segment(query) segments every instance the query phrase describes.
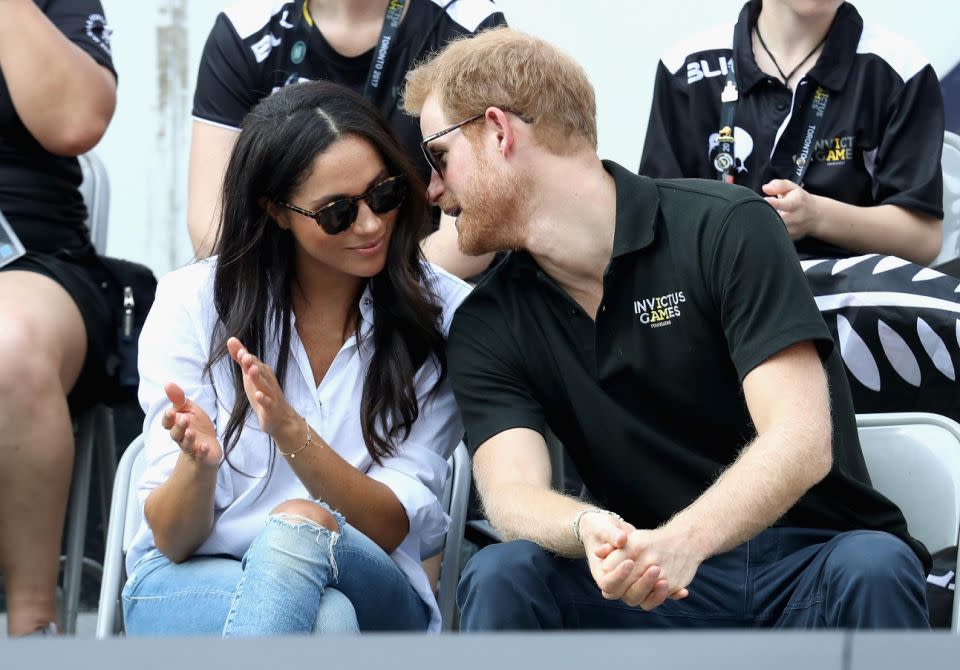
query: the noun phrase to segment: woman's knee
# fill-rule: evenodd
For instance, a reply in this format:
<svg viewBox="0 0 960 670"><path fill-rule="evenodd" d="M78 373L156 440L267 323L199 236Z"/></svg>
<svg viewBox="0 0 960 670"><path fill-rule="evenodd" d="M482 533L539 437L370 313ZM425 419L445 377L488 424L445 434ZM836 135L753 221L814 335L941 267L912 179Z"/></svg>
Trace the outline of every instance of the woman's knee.
<svg viewBox="0 0 960 670"><path fill-rule="evenodd" d="M19 284L6 281L0 289L0 363L3 367L6 387L0 393L12 384L20 396L28 396L53 390L63 393L63 389L72 387L82 367L87 347L86 330L78 308L64 289L48 278L30 273L10 273L1 274L5 280L10 278L2 275L23 275L27 278ZM40 285L41 290L33 290L36 281L47 282Z"/></svg>
<svg viewBox="0 0 960 670"><path fill-rule="evenodd" d="M340 530L337 520L331 512L322 506L312 501L304 499L292 499L279 504L271 511L270 516L276 516L302 519L335 532Z"/></svg>
<svg viewBox="0 0 960 670"><path fill-rule="evenodd" d="M20 319L13 315L0 317L0 366L4 371L0 378L0 404L6 411L19 412L18 405L24 403L35 404L38 396L55 392L63 392L54 356L37 344L42 340L36 323L28 319Z"/></svg>

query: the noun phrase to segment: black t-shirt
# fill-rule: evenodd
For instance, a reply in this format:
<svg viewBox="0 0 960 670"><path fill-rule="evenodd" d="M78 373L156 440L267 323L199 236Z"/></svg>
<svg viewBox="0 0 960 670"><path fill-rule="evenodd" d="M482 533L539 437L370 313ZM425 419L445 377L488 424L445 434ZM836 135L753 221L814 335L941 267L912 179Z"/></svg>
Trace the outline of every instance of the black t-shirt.
<svg viewBox="0 0 960 670"><path fill-rule="evenodd" d="M720 128L721 95L729 65L734 64L739 92L735 120L735 182L758 192L770 179L789 178L804 140L806 113L818 84L830 92L826 112L817 127L811 163L804 178L804 187L811 193L859 206L892 204L942 218L942 180L940 163L944 126L943 101L937 77L929 63L905 40L885 30L865 25L853 5L845 3L838 10L818 61L798 86L795 96L782 83L757 68L750 37L761 7L759 0L745 4L736 24L721 26L688 38L665 53L657 69L653 102L639 173L655 178L695 177L717 179L710 155ZM854 253L809 236L795 244L801 254L844 257Z"/></svg>
<svg viewBox="0 0 960 670"><path fill-rule="evenodd" d="M638 527L656 528L701 495L755 435L742 390L742 379L757 365L796 342L814 341L825 364L831 392L834 461L830 473L776 523L783 526L845 530L868 528L888 531L906 540L926 565L930 559L923 546L910 538L900 510L870 486L842 364L812 296L782 222L769 205L745 188L704 180L650 180L605 161L616 182L617 210L613 253L604 280L603 299L595 322L524 252L514 252L471 293L455 314L447 346L451 376L471 450L502 431L521 426L542 432L547 424L568 450L593 497Z"/></svg>
<svg viewBox="0 0 960 670"><path fill-rule="evenodd" d="M194 101L194 117L200 120L238 129L244 116L262 98L284 85L290 75L290 50L294 41L297 5L293 2L279 3L263 0L246 0L220 14L209 36L201 59ZM402 111L399 102L407 71L417 62L443 47L452 39L506 23L503 15L490 0L412 0L389 52L376 104L388 118L399 139L425 178L429 178L429 169L419 150L421 135L418 121ZM335 51L316 27L310 26L306 58L299 65L299 81L323 79L336 82L362 94L373 56L373 49L356 57L346 57Z"/></svg>
<svg viewBox="0 0 960 670"><path fill-rule="evenodd" d="M49 253L62 249L83 253L91 250L86 222L86 210L78 188L81 181L81 171L77 158L54 155L43 148L24 126L15 109L3 73L0 68L0 208L25 246L30 251ZM110 32L99 0L34 0L39 8L66 37L114 74L110 49Z"/></svg>

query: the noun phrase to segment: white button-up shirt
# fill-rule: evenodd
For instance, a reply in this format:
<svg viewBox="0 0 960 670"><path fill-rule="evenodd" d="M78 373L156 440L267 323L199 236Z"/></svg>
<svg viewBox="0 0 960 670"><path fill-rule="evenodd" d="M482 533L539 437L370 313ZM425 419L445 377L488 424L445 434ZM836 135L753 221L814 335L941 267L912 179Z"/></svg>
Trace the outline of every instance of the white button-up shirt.
<svg viewBox="0 0 960 670"><path fill-rule="evenodd" d="M438 375L434 360L427 361L414 377L421 411L407 438L398 444L397 453L377 465L372 462L361 433L361 394L372 352L373 300L368 289L360 299L361 345L351 336L343 345L322 380L318 384L292 318L291 344L284 391L287 401L344 460L390 488L407 511L410 533L391 556L432 611L430 630L440 630L439 611L427 577L421 566L421 557L437 550L450 521L439 501L448 473L447 459L464 434L461 420L448 380L428 400L427 395ZM216 388L202 372L210 352L211 335L217 322L212 291L215 259L208 259L171 272L161 279L139 342L140 403L146 414L144 425L146 469L138 485L141 506L151 491L170 476L181 450L161 424L162 412L170 405L162 386L171 380L181 386L188 397L209 415L222 435L235 399L230 371L235 363L226 355L212 370ZM311 497L283 457L274 456L273 471L266 477L273 447L251 411L236 445L218 471L214 501L214 524L210 534L194 553L198 555L224 554L240 558L263 527L271 510L285 500ZM427 277L443 308L442 329L446 336L454 312L470 291L470 286L439 268L428 264ZM150 528L145 519L126 556L128 572L141 556L156 545ZM269 332L265 362L276 368L279 334Z"/></svg>

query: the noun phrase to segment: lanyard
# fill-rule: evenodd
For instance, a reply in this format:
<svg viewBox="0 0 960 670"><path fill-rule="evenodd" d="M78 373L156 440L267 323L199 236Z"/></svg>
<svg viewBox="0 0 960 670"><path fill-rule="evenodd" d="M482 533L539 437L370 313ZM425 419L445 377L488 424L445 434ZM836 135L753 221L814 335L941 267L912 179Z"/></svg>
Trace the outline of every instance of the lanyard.
<svg viewBox="0 0 960 670"><path fill-rule="evenodd" d="M731 58L730 63L727 68L727 81L721 93L720 129L718 135L717 145L711 152L711 159L717 174L718 180L728 183L733 183L734 179L731 172L735 164L735 154L734 123L736 107L739 96L736 83L736 79Z"/></svg>
<svg viewBox="0 0 960 670"><path fill-rule="evenodd" d="M383 81L383 74L388 61L388 57L400 27L400 23L409 0L390 0L365 83L362 97L375 104ZM311 25L308 19L307 0L301 0L297 7L294 38L288 57L290 74L284 85L299 81L299 70L307 52L307 42Z"/></svg>
<svg viewBox="0 0 960 670"><path fill-rule="evenodd" d="M733 183L732 169L735 164L734 141L734 121L736 105L739 97L737 88L735 72L732 63L727 69L727 82L721 94L721 109L720 128L717 146L712 149L711 158L719 180L728 183ZM810 157L815 143L817 127L824 115L830 95L826 89L818 85L813 95L811 104L807 107L803 123L806 129L800 150L794 161L794 166L790 179L802 187L804 177L810 163Z"/></svg>

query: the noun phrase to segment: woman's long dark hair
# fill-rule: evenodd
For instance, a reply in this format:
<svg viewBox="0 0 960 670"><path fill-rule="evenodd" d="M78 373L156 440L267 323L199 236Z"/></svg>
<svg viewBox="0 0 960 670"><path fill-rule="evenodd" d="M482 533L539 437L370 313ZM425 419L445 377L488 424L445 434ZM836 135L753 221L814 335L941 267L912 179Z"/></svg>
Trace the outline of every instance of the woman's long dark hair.
<svg viewBox="0 0 960 670"><path fill-rule="evenodd" d="M398 212L383 270L368 280L373 299L372 357L363 384L360 419L367 450L376 464L395 453L398 439L405 439L420 413L413 377L431 357L438 363L439 377L432 394L447 374L439 299L427 286L419 240L427 228L426 188L386 121L369 102L339 85L320 81L289 85L261 101L245 118L226 170L222 198L222 222L214 247L218 256L214 280L214 300L219 322L211 338L211 353L204 371L213 383L212 367L227 355L226 340L236 335L248 350L272 366L283 388L290 350L294 244L292 234L275 223L264 208L267 202L287 201L309 175L315 158L343 137L356 137L366 141L378 152L391 176L404 175L408 181L407 195ZM226 455L236 446L250 407L239 366L231 365L235 400L223 436ZM279 351L276 361L265 360L268 333L279 333ZM360 341L360 322L357 318L358 347L368 344Z"/></svg>

